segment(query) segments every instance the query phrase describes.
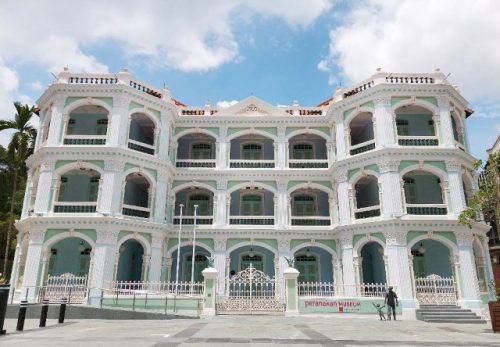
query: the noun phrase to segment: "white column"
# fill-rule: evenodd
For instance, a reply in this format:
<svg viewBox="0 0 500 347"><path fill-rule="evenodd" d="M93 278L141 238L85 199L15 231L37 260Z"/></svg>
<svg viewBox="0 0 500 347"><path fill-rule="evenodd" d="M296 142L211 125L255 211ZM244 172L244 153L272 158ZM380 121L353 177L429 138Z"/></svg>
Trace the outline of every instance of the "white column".
<svg viewBox="0 0 500 347"><path fill-rule="evenodd" d="M459 285L461 285L462 293L462 298L457 302L460 306L474 310L480 310L483 305L480 296L479 288L475 264L475 260L472 243L473 237L471 230L465 227L461 227L463 230L455 230L454 233L456 237L458 246L459 268Z"/></svg>
<svg viewBox="0 0 500 347"><path fill-rule="evenodd" d="M33 178L34 180L33 174L34 170L29 170L27 174L27 178L26 187L24 194L22 210L21 215L21 219L26 218L28 214L29 205L30 205L31 196L33 188Z"/></svg>
<svg viewBox="0 0 500 347"><path fill-rule="evenodd" d="M335 145L333 141L327 141L326 145L327 151L328 167L331 167L332 165L335 161Z"/></svg>
<svg viewBox="0 0 500 347"><path fill-rule="evenodd" d="M356 277L354 263L353 247L353 243L352 234L347 231L342 231L340 234L340 239L339 239L342 256L343 283L344 287L344 295L352 297L356 295Z"/></svg>
<svg viewBox="0 0 500 347"><path fill-rule="evenodd" d="M165 236L161 235L152 235L151 259L150 264L149 274L149 278L148 278L150 282L157 282L161 281L162 260L163 256L163 249Z"/></svg>
<svg viewBox="0 0 500 347"><path fill-rule="evenodd" d="M114 276L115 260L117 237L120 230L110 230L102 229L97 231L97 237L96 246L93 252L93 265L92 276L90 280L91 291L90 296L90 304L97 304L102 290L110 287Z"/></svg>
<svg viewBox="0 0 500 347"><path fill-rule="evenodd" d="M53 187L53 174L55 163L56 162L51 160L47 160L42 162L40 166L40 173L35 203L34 212L37 215L47 215L48 213L51 196L51 191Z"/></svg>
<svg viewBox="0 0 500 347"><path fill-rule="evenodd" d="M229 273L228 271L226 274L226 248L227 238L215 238L214 241L214 255L213 253L214 261L214 268L218 271L217 284L217 295L224 295L225 285L225 280Z"/></svg>
<svg viewBox="0 0 500 347"><path fill-rule="evenodd" d="M382 97L375 100L374 109L375 107L373 118L374 116L374 130L375 140L377 144L377 147L382 147L395 146L397 143L397 139L395 126L390 103L390 97Z"/></svg>
<svg viewBox="0 0 500 347"><path fill-rule="evenodd" d="M288 214L289 210L288 203L289 205L287 188L288 180L279 178L277 181L277 186L278 188L277 197L274 198L277 199L277 204L275 204L275 209L274 213L276 220L276 224L279 229L284 229L289 227L289 218Z"/></svg>
<svg viewBox="0 0 500 347"><path fill-rule="evenodd" d="M387 258L386 267L388 270L386 274L388 280L387 285L394 286L403 310L403 315L409 318L414 318L415 316L416 302L413 294L412 283L413 279L410 270L410 266L413 265L409 263L408 250L406 244L406 231L393 227L388 227L389 229L384 234L386 241L386 246L385 253Z"/></svg>
<svg viewBox="0 0 500 347"><path fill-rule="evenodd" d="M451 119L449 99L446 97L438 97L437 100L438 100L439 114L441 133L441 141L440 145L446 147L450 148L454 147L454 139Z"/></svg>
<svg viewBox="0 0 500 347"><path fill-rule="evenodd" d="M338 120L336 123L336 144L337 156L337 160L341 160L346 158L346 152L349 145L345 140L345 134L344 125L342 117L342 115L337 115Z"/></svg>
<svg viewBox="0 0 500 347"><path fill-rule="evenodd" d="M22 242L24 235L24 233L19 232L17 236L16 249L15 248L14 260L12 266L10 280L11 285L10 292L10 296L11 294L12 296L12 291L16 290L16 286L18 281L19 275L19 270L20 260L22 257Z"/></svg>
<svg viewBox="0 0 500 347"><path fill-rule="evenodd" d="M343 275L342 262L340 258L332 256L332 277L335 287L335 296L343 296L344 294L343 281Z"/></svg>
<svg viewBox="0 0 500 347"><path fill-rule="evenodd" d="M380 174L379 179L379 184L381 192L382 217L387 219L404 215L402 197L401 192L400 179L398 170L400 162L396 160L394 161L386 161L379 163Z"/></svg>
<svg viewBox="0 0 500 347"><path fill-rule="evenodd" d="M227 127L222 125L219 129L219 136L217 141L218 145L218 150L216 153L216 157L217 163L216 165L218 169L223 169L227 168L227 164L229 159L229 141L228 143L226 139L227 133Z"/></svg>
<svg viewBox="0 0 500 347"><path fill-rule="evenodd" d="M61 142L61 137L63 129L63 113L65 98L63 97L59 97L55 99L51 109L52 111L48 138L47 139L47 146L60 146Z"/></svg>
<svg viewBox="0 0 500 347"><path fill-rule="evenodd" d="M42 257L43 243L45 236L45 229L31 229L29 232L29 238L30 238L27 255L21 292L21 299L24 299L28 292L27 299L31 304L35 300L38 290L38 286L40 286L41 265Z"/></svg>
<svg viewBox="0 0 500 347"><path fill-rule="evenodd" d="M158 180L156 186L156 196L154 200L155 203L153 207L154 209L154 221L157 223L165 223L165 217L167 194L167 184L168 175L166 171L160 170L158 173Z"/></svg>
<svg viewBox="0 0 500 347"><path fill-rule="evenodd" d="M280 169L284 169L285 167L287 153L286 152L285 138L286 130L286 126L280 124L277 128L277 141L274 142L276 151L275 152L275 162L276 168Z"/></svg>
<svg viewBox="0 0 500 347"><path fill-rule="evenodd" d="M124 162L117 160L105 160L105 170L103 174L100 191L98 207L99 205L99 212L105 215L114 215L121 212L119 204L120 202L123 176Z"/></svg>
<svg viewBox="0 0 500 347"><path fill-rule="evenodd" d="M128 111L129 100L124 97L114 97L113 100L113 108L111 113L108 117L109 119L109 123L107 133L107 145L113 147L117 147L126 146L126 137L128 130L129 120L128 115L129 109Z"/></svg>
<svg viewBox="0 0 500 347"><path fill-rule="evenodd" d="M461 174L462 169L460 163L455 161L446 161L446 168L448 173L449 193L450 191L451 213L454 218L458 218L459 215L466 207L465 197L463 188L462 173Z"/></svg>
<svg viewBox="0 0 500 347"><path fill-rule="evenodd" d="M166 114L162 113L161 118L160 130L159 137L159 148L158 155L160 160L168 161L170 137L171 126Z"/></svg>
<svg viewBox="0 0 500 347"><path fill-rule="evenodd" d="M287 258L292 259L295 255L291 253L290 246L290 239L286 238L287 239L278 239L278 256L275 260L278 264L275 263L275 267L278 271L275 274L275 276L278 281L279 289L279 293L282 298L284 297L286 288L285 289L284 275L285 269L289 268Z"/></svg>
<svg viewBox="0 0 500 347"><path fill-rule="evenodd" d="M227 195L227 180L220 178L217 182L217 190L214 196L215 201L214 202L214 222L215 226L222 227L226 225L227 221L226 213L227 211L226 203ZM219 275L225 273L219 269Z"/></svg>
<svg viewBox="0 0 500 347"><path fill-rule="evenodd" d="M349 185L347 179L347 170L340 170L335 173L335 176L337 185L337 189L339 209L339 225L345 225L350 224L351 218L351 210L349 192Z"/></svg>

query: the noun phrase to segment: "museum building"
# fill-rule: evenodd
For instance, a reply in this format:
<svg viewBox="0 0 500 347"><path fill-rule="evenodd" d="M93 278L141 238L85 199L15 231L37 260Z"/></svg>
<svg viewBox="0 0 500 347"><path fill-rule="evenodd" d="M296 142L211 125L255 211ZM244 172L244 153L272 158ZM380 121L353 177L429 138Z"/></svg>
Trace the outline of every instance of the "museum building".
<svg viewBox="0 0 500 347"><path fill-rule="evenodd" d="M11 281L13 299L27 298L32 302L39 299L40 288L68 276L80 279L89 303L102 290L123 283L203 282L202 270L212 263L217 272L217 297L230 296L230 278L251 266L279 284L291 259L299 272L297 293L305 298L326 296L356 298L383 296L388 286L394 286L404 312L411 313L423 303L449 303L479 311L491 296L487 285L493 277L486 233L490 228L480 220L471 228L460 225L456 220L479 185L467 139L466 119L472 113L456 86L450 85L440 70L423 74L388 73L378 70L373 76L347 89L337 89L331 98L316 106L302 106L295 100L291 106L273 106L253 95L225 109L209 104L193 108L173 99L168 88L160 90L134 78L126 69L115 74L79 74L65 69L36 102L40 110L40 129L34 154L27 160L28 178L21 219L15 224L19 231ZM278 299L284 291L276 289Z"/></svg>

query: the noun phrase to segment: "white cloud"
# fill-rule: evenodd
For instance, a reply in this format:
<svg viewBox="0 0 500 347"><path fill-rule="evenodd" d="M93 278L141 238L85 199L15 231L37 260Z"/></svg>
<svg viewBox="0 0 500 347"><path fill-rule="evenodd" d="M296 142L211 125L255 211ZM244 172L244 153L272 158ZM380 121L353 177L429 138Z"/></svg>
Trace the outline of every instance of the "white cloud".
<svg viewBox="0 0 500 347"><path fill-rule="evenodd" d="M490 0L462 1L458 3L454 0L424 0L420 1L406 0L366 0L362 4L357 2L347 15L343 24L330 32L330 47L329 54L317 67L323 70L327 66L340 68L342 76L337 76L336 82L341 78L346 78L352 82L360 81L372 75L378 66L389 72L430 72L438 66L446 73L451 73L449 79L453 84L458 84L466 97L473 99L498 97L500 93L500 50L499 40L500 34L500 21L497 14L500 13L500 1Z"/></svg>
<svg viewBox="0 0 500 347"><path fill-rule="evenodd" d="M118 42L121 51L114 54L122 54L131 59L140 57L143 63L169 67L185 71L202 71L214 68L238 58L239 54L238 42L233 33L236 25L246 25L237 20L240 15L249 18L256 15L282 20L292 27L303 28L308 26L322 13L330 8L332 0L311 0L306 2L298 0L279 0L275 1L259 0L219 0L215 1L197 0L189 1L177 0L173 1L149 0L139 2L130 0L82 1L53 0L49 3L18 0L3 4L0 10L0 22L5 30L0 30L0 51L7 64L13 61L34 62L58 73L66 64L74 71L106 72L108 68L85 51L90 47ZM24 17L31 20L19 20L19 12Z"/></svg>
<svg viewBox="0 0 500 347"><path fill-rule="evenodd" d="M42 91L44 89L44 85L39 81L37 80L35 81L29 82L28 85L29 88L35 91Z"/></svg>
<svg viewBox="0 0 500 347"><path fill-rule="evenodd" d="M219 101L216 103L217 107L224 108L225 108L229 107L238 103L238 101L237 100L233 100L229 101L223 100L224 101Z"/></svg>

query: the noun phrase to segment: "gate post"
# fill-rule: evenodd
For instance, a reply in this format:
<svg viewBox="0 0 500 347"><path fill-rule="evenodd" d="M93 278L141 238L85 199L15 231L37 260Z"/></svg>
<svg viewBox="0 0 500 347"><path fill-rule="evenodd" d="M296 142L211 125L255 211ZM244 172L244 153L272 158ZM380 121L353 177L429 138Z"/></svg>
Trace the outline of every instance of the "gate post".
<svg viewBox="0 0 500 347"><path fill-rule="evenodd" d="M285 316L295 316L299 314L298 305L298 290L297 279L300 273L297 269L288 267L290 268L285 269L283 274L285 279L286 295L286 305Z"/></svg>
<svg viewBox="0 0 500 347"><path fill-rule="evenodd" d="M216 313L215 308L216 284L216 280L218 275L218 271L214 268L210 267L205 269L201 272L204 277L204 283L203 300L204 298L203 309L201 315L203 317L208 317L215 316Z"/></svg>

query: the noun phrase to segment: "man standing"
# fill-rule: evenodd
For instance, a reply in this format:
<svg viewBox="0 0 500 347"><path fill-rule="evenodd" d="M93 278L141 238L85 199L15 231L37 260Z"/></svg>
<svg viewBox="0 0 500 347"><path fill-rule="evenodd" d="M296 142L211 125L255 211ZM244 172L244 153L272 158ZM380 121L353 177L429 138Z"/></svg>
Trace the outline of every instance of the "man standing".
<svg viewBox="0 0 500 347"><path fill-rule="evenodd" d="M387 289L389 289L388 293L386 293L385 299L385 303L387 306L388 319L391 320L391 308L394 320L396 320L396 312L395 307L398 306L398 298L396 294L393 290L393 286L391 286Z"/></svg>

